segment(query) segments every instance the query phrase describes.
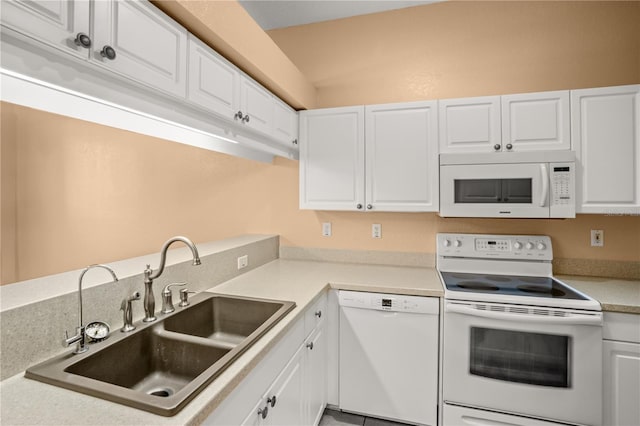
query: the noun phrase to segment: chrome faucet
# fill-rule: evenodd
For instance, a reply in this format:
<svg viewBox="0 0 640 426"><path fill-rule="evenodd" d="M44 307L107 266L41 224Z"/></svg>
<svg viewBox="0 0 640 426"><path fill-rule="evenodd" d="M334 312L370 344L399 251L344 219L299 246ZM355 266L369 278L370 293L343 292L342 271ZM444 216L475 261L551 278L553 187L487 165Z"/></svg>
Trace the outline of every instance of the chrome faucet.
<svg viewBox="0 0 640 426"><path fill-rule="evenodd" d="M85 325L83 323L83 313L82 290L82 284L84 275L91 269L99 267L107 270L113 277L114 281L119 281L114 271L106 265L98 264L93 264L86 267L81 273L79 278L78 289L79 319L79 324L76 329L76 333L73 337L68 337L68 333L65 331L65 338L62 343L66 347L74 343L77 343L76 350L72 353L79 354L88 350L86 343Z"/></svg>
<svg viewBox="0 0 640 426"><path fill-rule="evenodd" d="M161 257L160 264L156 272L154 274L149 264L146 265L144 282L145 286L144 305L145 317L142 321L147 322L151 322L156 320L155 314L155 300L152 289L153 280L157 279L164 271L166 259L167 251L170 245L175 242L180 241L186 244L191 249L193 256L193 265L200 265L201 263L197 249L194 243L186 237L180 236L176 236L165 242L161 250Z"/></svg>

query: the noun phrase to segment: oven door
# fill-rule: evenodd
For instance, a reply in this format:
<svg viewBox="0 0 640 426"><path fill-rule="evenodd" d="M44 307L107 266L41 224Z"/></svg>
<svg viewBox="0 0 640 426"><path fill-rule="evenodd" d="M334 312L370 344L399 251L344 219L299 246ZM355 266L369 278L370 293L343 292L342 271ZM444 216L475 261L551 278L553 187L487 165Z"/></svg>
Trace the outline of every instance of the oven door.
<svg viewBox="0 0 640 426"><path fill-rule="evenodd" d="M440 215L446 217L513 217L538 218L549 217L550 213L549 204L549 175L547 163L526 163L522 164L487 164L465 165L444 165L440 167L440 190L441 202Z"/></svg>
<svg viewBox="0 0 640 426"><path fill-rule="evenodd" d="M602 423L602 317L600 312L571 311L562 309L530 308L514 305L447 301L445 305L444 328L443 394L445 402L454 404L534 417L541 419L584 425L597 425Z"/></svg>

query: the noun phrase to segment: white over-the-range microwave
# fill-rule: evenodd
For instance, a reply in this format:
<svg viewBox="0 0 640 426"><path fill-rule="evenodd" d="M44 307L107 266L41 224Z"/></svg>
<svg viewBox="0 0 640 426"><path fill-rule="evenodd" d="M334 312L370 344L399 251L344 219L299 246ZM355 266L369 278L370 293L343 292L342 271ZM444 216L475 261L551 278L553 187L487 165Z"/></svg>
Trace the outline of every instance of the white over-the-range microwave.
<svg viewBox="0 0 640 426"><path fill-rule="evenodd" d="M538 218L575 218L575 154L571 151L542 151L538 152L514 152L463 154L440 154L440 216L447 217Z"/></svg>

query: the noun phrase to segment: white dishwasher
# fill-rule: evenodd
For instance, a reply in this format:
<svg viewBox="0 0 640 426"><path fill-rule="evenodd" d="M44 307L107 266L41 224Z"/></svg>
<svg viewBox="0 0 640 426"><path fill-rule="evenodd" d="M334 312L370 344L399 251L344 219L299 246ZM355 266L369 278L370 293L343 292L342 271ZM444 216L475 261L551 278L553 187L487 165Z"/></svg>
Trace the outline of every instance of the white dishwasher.
<svg viewBox="0 0 640 426"><path fill-rule="evenodd" d="M414 424L437 425L439 298L345 291L339 291L340 314L339 363L339 406L341 410Z"/></svg>

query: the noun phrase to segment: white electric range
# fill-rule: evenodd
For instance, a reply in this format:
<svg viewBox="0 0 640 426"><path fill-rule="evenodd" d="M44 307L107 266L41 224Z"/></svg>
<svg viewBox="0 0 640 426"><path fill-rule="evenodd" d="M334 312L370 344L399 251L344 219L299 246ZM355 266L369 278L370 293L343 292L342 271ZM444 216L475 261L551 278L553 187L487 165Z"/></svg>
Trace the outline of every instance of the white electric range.
<svg viewBox="0 0 640 426"><path fill-rule="evenodd" d="M445 287L443 353L443 425L550 425L554 424L599 425L602 421L602 315L599 303L552 276L553 253L551 239L545 236L451 234L437 234L437 268L442 282Z"/></svg>

